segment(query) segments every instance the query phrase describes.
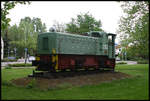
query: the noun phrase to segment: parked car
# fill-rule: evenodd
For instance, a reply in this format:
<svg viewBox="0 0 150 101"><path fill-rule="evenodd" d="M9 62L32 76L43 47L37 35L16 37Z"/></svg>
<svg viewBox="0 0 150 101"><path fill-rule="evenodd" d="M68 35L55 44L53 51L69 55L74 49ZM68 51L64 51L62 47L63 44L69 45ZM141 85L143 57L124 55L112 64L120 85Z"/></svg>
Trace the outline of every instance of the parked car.
<svg viewBox="0 0 150 101"><path fill-rule="evenodd" d="M35 57L33 56L29 56L29 59L28 57L29 62L33 62L31 61L35 60Z"/></svg>
<svg viewBox="0 0 150 101"><path fill-rule="evenodd" d="M16 59L16 57L8 57L8 59L12 60Z"/></svg>

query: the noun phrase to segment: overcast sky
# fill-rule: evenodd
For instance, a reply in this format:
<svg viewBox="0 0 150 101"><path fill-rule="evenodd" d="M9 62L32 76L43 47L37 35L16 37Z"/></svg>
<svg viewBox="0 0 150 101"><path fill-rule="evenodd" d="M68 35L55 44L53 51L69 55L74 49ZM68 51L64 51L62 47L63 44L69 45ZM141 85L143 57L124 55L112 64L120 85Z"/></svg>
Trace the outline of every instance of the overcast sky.
<svg viewBox="0 0 150 101"><path fill-rule="evenodd" d="M27 16L32 17L30 18L36 17L41 18L42 22L46 24L47 30L54 24L54 21L57 21L61 23L67 23L71 21L71 18L76 18L77 14L89 12L95 19L100 20L101 20L102 24L102 29L103 29L107 32L117 34L116 31L118 27L118 22L120 18L123 14L123 12L120 6L120 4L119 2L111 1L73 1L61 1L63 2L57 1L58 2L50 1L52 2L46 1L32 1L30 5L26 4L26 5L17 4L14 8L9 11L10 13L7 17L11 18L11 20L10 25L19 24L20 20L21 19Z"/></svg>

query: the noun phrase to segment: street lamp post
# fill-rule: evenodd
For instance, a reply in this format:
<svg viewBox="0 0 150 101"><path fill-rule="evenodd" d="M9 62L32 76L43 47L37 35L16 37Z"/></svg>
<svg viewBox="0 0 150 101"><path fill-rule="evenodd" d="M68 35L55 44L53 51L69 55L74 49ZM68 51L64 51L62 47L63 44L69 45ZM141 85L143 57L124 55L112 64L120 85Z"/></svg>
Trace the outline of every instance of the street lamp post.
<svg viewBox="0 0 150 101"><path fill-rule="evenodd" d="M15 56L16 58L16 52L17 48L15 46L14 50Z"/></svg>
<svg viewBox="0 0 150 101"><path fill-rule="evenodd" d="M124 55L122 51L122 62L124 59Z"/></svg>
<svg viewBox="0 0 150 101"><path fill-rule="evenodd" d="M124 56L125 54L125 62L127 60L127 56L125 51Z"/></svg>
<svg viewBox="0 0 150 101"><path fill-rule="evenodd" d="M27 61L27 54L26 41L26 35L27 37L26 33L27 35L26 30L26 26L24 24L25 30L25 65Z"/></svg>
<svg viewBox="0 0 150 101"><path fill-rule="evenodd" d="M25 65L27 61L27 48L25 48Z"/></svg>
<svg viewBox="0 0 150 101"><path fill-rule="evenodd" d="M9 56L9 46L8 48L8 58Z"/></svg>

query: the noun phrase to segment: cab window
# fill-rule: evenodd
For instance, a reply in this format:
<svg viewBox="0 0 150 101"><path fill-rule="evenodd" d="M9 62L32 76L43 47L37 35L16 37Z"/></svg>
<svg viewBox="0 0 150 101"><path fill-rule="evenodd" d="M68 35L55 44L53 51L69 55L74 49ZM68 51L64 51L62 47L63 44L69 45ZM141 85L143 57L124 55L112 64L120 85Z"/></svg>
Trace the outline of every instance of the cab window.
<svg viewBox="0 0 150 101"><path fill-rule="evenodd" d="M92 35L92 37L101 37L101 35L97 32L93 32Z"/></svg>

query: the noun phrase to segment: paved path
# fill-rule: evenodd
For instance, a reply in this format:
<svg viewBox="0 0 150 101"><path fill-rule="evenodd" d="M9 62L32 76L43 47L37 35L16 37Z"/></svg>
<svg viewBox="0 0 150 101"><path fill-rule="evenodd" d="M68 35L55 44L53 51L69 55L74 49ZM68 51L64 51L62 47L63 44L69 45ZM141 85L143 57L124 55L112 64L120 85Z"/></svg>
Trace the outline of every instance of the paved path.
<svg viewBox="0 0 150 101"><path fill-rule="evenodd" d="M2 69L9 64L14 64L25 63L23 62L1 62L1 67ZM130 65L135 64L137 64L137 61L116 61L116 63L123 62L125 62ZM26 62L29 63L33 63L31 62ZM26 66L25 68L27 68ZM14 67L13 66L13 68L14 68ZM18 67L17 66L17 68L18 68ZM23 68L23 67L22 66L22 68Z"/></svg>
<svg viewBox="0 0 150 101"><path fill-rule="evenodd" d="M1 66L7 66L9 64L15 64L26 63L24 62L1 62ZM33 63L31 62L25 62L28 63Z"/></svg>
<svg viewBox="0 0 150 101"><path fill-rule="evenodd" d="M9 64L15 64L26 63L24 62L1 62L1 67L2 69ZM30 64L33 62L26 62ZM26 66L25 68L27 68ZM13 66L13 68L14 68L14 67ZM18 68L18 67L17 66L17 68Z"/></svg>

